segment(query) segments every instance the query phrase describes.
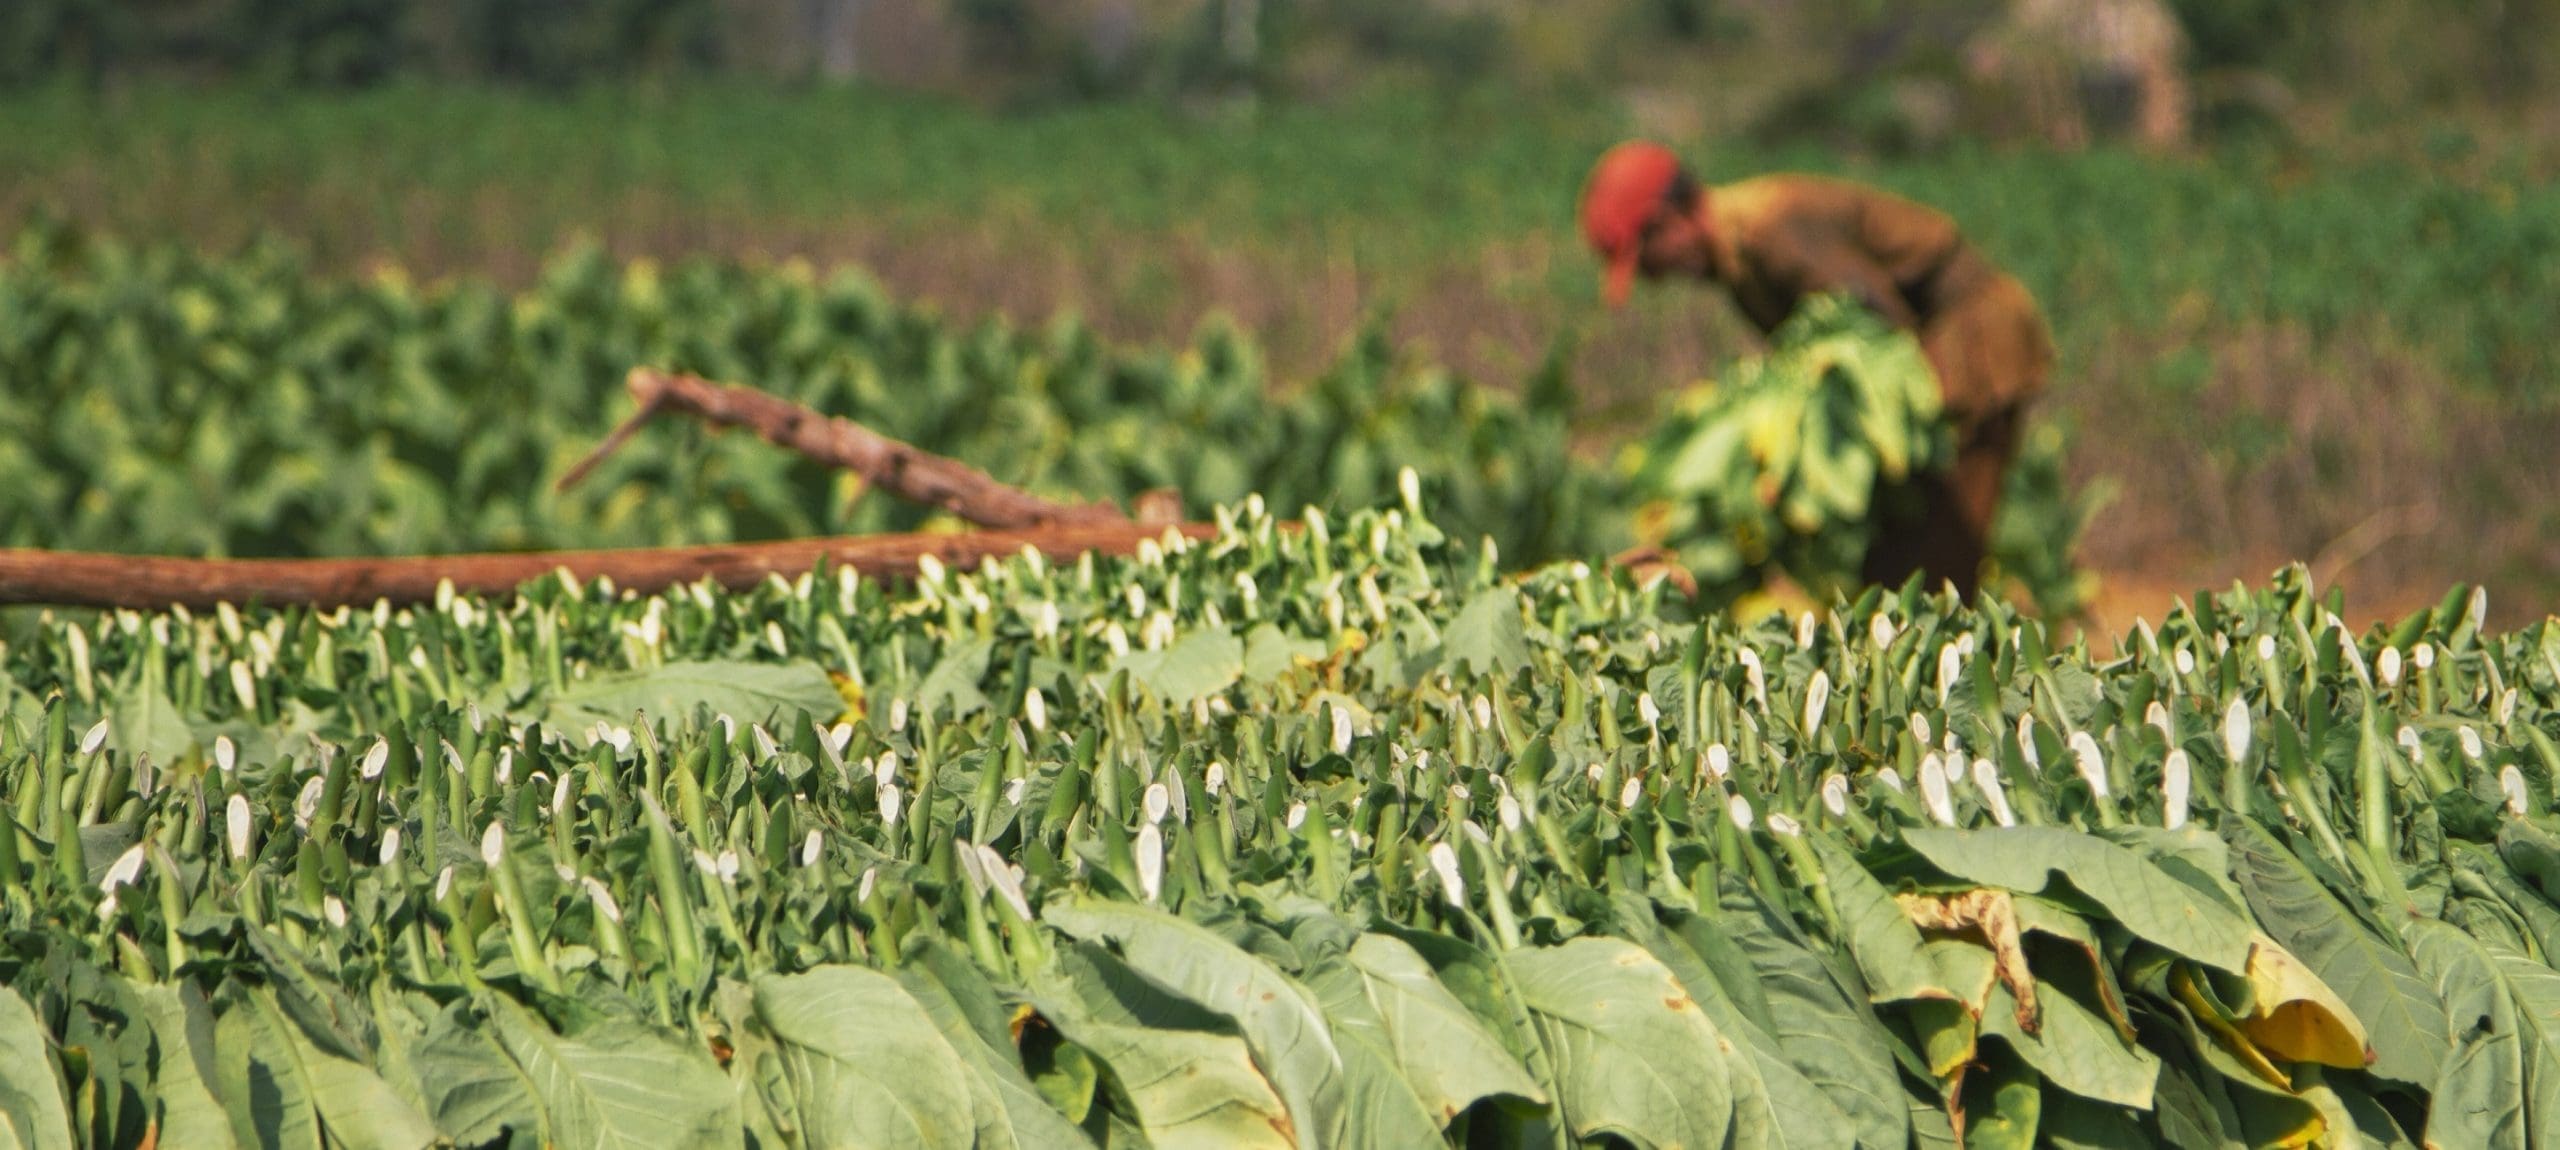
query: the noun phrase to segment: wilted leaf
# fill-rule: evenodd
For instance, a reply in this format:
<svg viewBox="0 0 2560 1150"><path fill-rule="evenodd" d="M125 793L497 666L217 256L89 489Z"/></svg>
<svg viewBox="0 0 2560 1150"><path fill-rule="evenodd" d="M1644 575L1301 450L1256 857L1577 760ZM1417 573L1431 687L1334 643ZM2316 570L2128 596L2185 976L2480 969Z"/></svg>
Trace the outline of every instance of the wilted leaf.
<svg viewBox="0 0 2560 1150"><path fill-rule="evenodd" d="M2173 878L2130 850L2094 837L2059 828L2024 826L1974 831L1911 829L1904 841L1936 867L1962 879L2030 894L2045 893L2058 879L2106 909L2117 921L2151 944L2236 974L2244 972L2252 931L2246 920Z"/></svg>

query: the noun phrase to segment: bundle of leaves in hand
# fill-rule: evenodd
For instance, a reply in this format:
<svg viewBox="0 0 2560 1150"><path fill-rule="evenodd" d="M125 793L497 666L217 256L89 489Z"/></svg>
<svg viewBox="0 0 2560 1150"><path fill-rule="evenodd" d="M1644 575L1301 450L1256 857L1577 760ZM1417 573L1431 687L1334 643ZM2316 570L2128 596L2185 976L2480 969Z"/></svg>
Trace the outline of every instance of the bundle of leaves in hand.
<svg viewBox="0 0 2560 1150"><path fill-rule="evenodd" d="M693 587L645 597L561 579L409 609L123 613L44 621L0 654L0 1119L28 1146L1497 1146L1762 1147L2560 1145L2559 839L2560 623L2500 634L2462 591L2388 629L2353 635L2301 578L2198 600L2100 658L2001 606L1874 590L1819 617L1692 620L1624 577L1572 564L1513 581L1425 519L1420 501L1288 529L1250 506L1207 540L1170 539L1125 560L1025 558L888 586L825 571L731 595Z"/></svg>
<svg viewBox="0 0 2560 1150"><path fill-rule="evenodd" d="M1877 487L1952 461L1952 438L1941 425L1939 387L1915 339L1893 330L1844 297L1810 299L1776 332L1766 355L1742 358L1722 378L1687 390L1647 444L1627 452L1640 543L1674 549L1703 586L1738 587L1755 584L1770 568L1782 569L1811 588L1828 589L1852 582L1872 534L1869 522Z"/></svg>
<svg viewBox="0 0 2560 1150"><path fill-rule="evenodd" d="M1767 354L1739 359L1721 379L1686 390L1646 444L1626 450L1620 461L1639 543L1672 550L1699 581L1727 602L1779 571L1819 594L1856 585L1863 558L1882 526L1877 504L1887 486L1953 464L1954 449L1936 378L1915 337L1892 328L1845 296L1809 299L1775 334ZM2050 616L2068 615L2087 602L2087 581L2069 559L2080 529L2095 507L2064 492L2058 467L2059 434L2041 429L2027 459L2012 471L2002 519L2033 523L2033 530L2006 528L1995 532L1995 562L2021 579L2034 602Z"/></svg>

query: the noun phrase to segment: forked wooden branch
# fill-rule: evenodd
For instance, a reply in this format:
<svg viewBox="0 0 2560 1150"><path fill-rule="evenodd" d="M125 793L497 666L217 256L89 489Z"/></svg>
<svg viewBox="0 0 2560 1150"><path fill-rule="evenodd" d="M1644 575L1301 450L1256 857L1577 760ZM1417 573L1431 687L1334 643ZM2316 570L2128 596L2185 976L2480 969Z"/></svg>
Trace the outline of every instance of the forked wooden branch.
<svg viewBox="0 0 2560 1150"><path fill-rule="evenodd" d="M619 588L646 593L707 578L733 590L751 587L773 574L796 579L823 560L875 578L911 576L927 554L956 570L975 566L983 558L1006 558L1028 548L1061 558L1090 551L1125 555L1169 528L1125 522L955 534L901 534L671 548L348 559L212 560L0 548L0 603L141 609L208 608L217 603L325 606L429 602L445 580L459 593L509 595L522 584L566 570L583 582L608 577ZM1169 529L1196 539L1215 533L1210 523L1187 523Z"/></svg>
<svg viewBox="0 0 2560 1150"><path fill-rule="evenodd" d="M693 376L642 368L632 370L626 383L639 408L557 483L560 491L573 487L659 413L685 414L714 426L750 429L769 442L826 465L848 470L888 494L949 512L985 528L1022 528L1048 525L1129 523L1129 517L1106 504L1065 505L1007 486L973 467L882 435L849 420L835 417L754 389L724 385Z"/></svg>
<svg viewBox="0 0 2560 1150"><path fill-rule="evenodd" d="M1030 549L1061 556L1090 551L1122 555L1169 529L1196 538L1213 533L1209 523L1179 523L1179 496L1156 491L1140 498L1141 522L1105 504L1065 505L1012 488L973 468L762 392L644 368L632 371L627 385L640 407L558 482L561 490L573 486L660 412L680 412L719 427L741 427L821 463L850 470L880 489L996 530L981 533L887 535L668 548L339 559L224 560L0 549L0 603L145 609L182 605L199 609L219 602L323 606L426 602L447 582L461 593L498 595L563 570L584 582L607 577L619 588L646 593L707 578L733 589L749 587L772 575L796 577L825 561L877 577L910 576L928 554L956 568Z"/></svg>

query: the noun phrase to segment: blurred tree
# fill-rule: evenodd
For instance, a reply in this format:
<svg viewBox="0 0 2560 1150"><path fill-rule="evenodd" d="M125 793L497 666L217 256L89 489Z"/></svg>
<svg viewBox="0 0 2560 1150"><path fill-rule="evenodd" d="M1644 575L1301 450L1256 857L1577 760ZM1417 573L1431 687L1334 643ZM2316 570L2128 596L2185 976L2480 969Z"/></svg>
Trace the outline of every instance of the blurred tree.
<svg viewBox="0 0 2560 1150"><path fill-rule="evenodd" d="M2314 8L2297 0L2171 0L2170 7L2186 32L2198 66L2207 69L2268 67L2300 46Z"/></svg>
<svg viewBox="0 0 2560 1150"><path fill-rule="evenodd" d="M240 0L236 7L231 39L236 61L250 70L305 85L345 87L376 83L390 76L401 63L407 0Z"/></svg>

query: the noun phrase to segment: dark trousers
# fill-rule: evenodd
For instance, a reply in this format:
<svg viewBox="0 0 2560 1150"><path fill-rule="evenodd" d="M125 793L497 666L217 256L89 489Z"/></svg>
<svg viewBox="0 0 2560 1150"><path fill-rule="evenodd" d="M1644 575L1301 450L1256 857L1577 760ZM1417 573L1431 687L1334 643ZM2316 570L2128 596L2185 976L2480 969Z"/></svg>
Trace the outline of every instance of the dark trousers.
<svg viewBox="0 0 2560 1150"><path fill-rule="evenodd" d="M1883 517L1863 564L1862 576L1866 583L1899 586L1915 573L1925 574L1933 591L1941 579L1953 583L1960 595L1970 600L1978 589L2006 473L2018 453L2023 427L2023 410L2010 405L1959 424L1957 462L1947 471L1917 475L1877 493Z"/></svg>

